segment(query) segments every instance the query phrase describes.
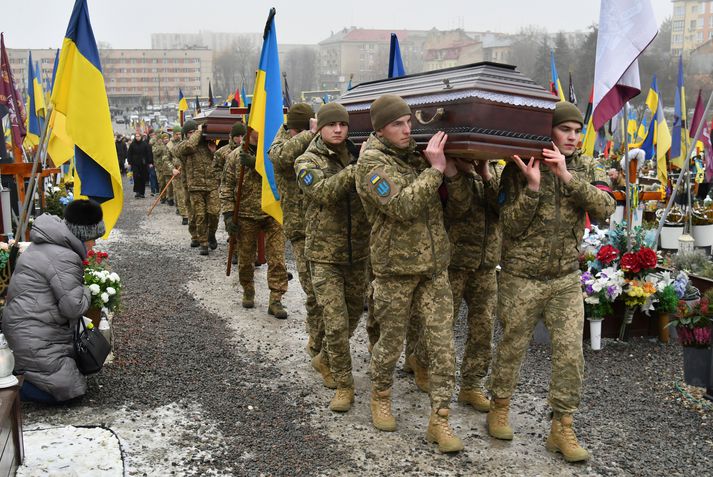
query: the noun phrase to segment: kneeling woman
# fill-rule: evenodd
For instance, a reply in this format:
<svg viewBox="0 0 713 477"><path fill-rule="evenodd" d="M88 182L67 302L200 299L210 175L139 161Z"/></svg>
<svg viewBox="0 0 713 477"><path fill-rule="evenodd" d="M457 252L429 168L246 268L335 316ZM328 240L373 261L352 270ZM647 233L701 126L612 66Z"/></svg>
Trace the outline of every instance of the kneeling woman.
<svg viewBox="0 0 713 477"><path fill-rule="evenodd" d="M15 374L24 374L25 379L21 392L22 399L44 402L61 402L84 395L86 391L86 379L77 368L73 343L74 326L91 304L91 294L83 283L83 262L87 252L84 242L92 241L105 233L101 207L95 202L87 200L75 200L66 207L64 220L56 216L44 214L37 218L30 233L31 245L21 254L9 284L7 302L2 315L2 329L15 356Z"/></svg>

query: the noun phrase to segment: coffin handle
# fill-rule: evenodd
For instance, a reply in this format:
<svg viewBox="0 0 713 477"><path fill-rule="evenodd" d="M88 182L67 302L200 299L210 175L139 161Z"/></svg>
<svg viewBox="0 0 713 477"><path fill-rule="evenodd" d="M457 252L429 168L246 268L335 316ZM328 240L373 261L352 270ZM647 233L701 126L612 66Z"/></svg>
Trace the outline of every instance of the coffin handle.
<svg viewBox="0 0 713 477"><path fill-rule="evenodd" d="M445 113L445 109L442 107L438 107L434 115L428 120L424 119L422 110L415 110L415 116L416 120L422 125L428 125L436 121L437 121L443 117Z"/></svg>

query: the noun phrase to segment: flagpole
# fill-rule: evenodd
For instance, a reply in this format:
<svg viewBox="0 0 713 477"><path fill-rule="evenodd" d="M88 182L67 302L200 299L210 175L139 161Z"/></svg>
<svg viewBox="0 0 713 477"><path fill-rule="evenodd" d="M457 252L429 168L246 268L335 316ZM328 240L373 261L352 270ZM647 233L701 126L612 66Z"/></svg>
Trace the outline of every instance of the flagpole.
<svg viewBox="0 0 713 477"><path fill-rule="evenodd" d="M624 103L622 119L622 129L624 145L626 192L625 195L625 215L627 224L626 228L627 234L627 251L631 251L632 246L631 241L631 234L633 214L631 210L631 197L630 166L628 143L626 135L626 119L628 115L628 101Z"/></svg>
<svg viewBox="0 0 713 477"><path fill-rule="evenodd" d="M657 243L667 216L672 206L676 196L678 187L679 187L684 174L682 169L674 187L666 207L658 225L654 243ZM695 145L700 139L707 114L713 100L713 92L710 96L702 115L701 120L697 127L693 142L691 143ZM690 161L687 160L689 146L689 142L685 141L686 150L684 158L686 158L687 170L690 169Z"/></svg>

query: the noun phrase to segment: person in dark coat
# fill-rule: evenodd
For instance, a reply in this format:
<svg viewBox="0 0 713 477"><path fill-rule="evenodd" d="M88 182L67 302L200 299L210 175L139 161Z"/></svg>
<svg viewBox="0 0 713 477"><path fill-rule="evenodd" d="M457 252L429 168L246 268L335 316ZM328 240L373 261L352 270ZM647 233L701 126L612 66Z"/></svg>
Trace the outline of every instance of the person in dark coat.
<svg viewBox="0 0 713 477"><path fill-rule="evenodd" d="M6 305L2 315L2 330L15 356L15 373L25 375L20 395L23 399L49 403L66 401L84 395L87 388L85 376L79 371L75 359L73 336L77 322L91 305L91 292L84 284L83 262L88 254L84 242L92 241L106 233L100 204L89 200L75 200L66 207L64 219L46 213L37 218L30 233L31 244L20 256L9 284Z"/></svg>
<svg viewBox="0 0 713 477"><path fill-rule="evenodd" d="M127 157L128 150L123 138L120 134L116 136L115 144L120 172L123 176L125 173L125 161Z"/></svg>
<svg viewBox="0 0 713 477"><path fill-rule="evenodd" d="M137 133L129 146L128 151L128 161L133 173L135 198L144 198L146 182L148 179L148 165L151 161L151 149L147 142L142 140L141 134Z"/></svg>

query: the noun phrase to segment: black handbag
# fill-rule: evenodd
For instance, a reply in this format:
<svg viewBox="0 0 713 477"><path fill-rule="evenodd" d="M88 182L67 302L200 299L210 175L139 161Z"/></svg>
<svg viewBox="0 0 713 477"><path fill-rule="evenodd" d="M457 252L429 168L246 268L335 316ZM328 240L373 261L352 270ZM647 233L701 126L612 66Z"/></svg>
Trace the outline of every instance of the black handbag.
<svg viewBox="0 0 713 477"><path fill-rule="evenodd" d="M111 345L97 328L87 328L83 318L80 316L75 330L74 339L74 346L76 353L76 358L77 366L80 372L85 375L92 374L100 371L107 357L111 351Z"/></svg>

